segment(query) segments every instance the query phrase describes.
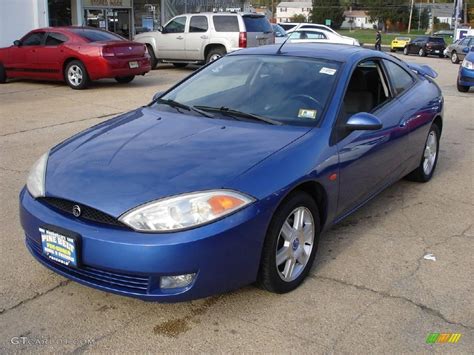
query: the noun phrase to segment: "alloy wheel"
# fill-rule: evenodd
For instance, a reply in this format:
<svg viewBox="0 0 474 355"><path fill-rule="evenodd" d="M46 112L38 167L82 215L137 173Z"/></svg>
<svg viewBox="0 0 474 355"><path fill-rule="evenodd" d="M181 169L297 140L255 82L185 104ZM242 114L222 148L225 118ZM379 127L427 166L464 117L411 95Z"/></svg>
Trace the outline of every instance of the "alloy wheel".
<svg viewBox="0 0 474 355"><path fill-rule="evenodd" d="M213 54L211 57L210 55L209 62L212 62L222 57L220 56L222 55L215 53L217 54Z"/></svg>
<svg viewBox="0 0 474 355"><path fill-rule="evenodd" d="M68 78L70 83L75 86L79 86L82 83L83 79L83 72L81 68L77 65L73 65L69 68L68 73Z"/></svg>
<svg viewBox="0 0 474 355"><path fill-rule="evenodd" d="M283 281L290 282L299 277L304 270L310 258L314 243L315 231L314 220L312 214L308 208L304 207L298 207L292 211L285 221L280 231L277 242L276 253L276 266L278 274Z"/></svg>
<svg viewBox="0 0 474 355"><path fill-rule="evenodd" d="M436 133L433 130L428 136L424 152L423 170L425 174L426 175L430 175L433 169L436 160L437 152L437 145L438 145Z"/></svg>
<svg viewBox="0 0 474 355"><path fill-rule="evenodd" d="M456 52L453 52L451 56L451 59L452 63L457 64L458 62L458 57Z"/></svg>

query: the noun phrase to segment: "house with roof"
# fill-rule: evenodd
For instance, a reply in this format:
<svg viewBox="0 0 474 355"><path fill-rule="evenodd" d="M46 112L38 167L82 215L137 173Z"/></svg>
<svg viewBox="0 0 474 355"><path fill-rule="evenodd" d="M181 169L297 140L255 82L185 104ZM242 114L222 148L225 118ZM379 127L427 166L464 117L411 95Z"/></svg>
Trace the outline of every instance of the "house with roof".
<svg viewBox="0 0 474 355"><path fill-rule="evenodd" d="M292 22L292 17L296 15L303 15L306 21L310 20L309 19L310 13L312 9L312 1L296 1L292 2L288 1L289 2L281 2L277 5L276 10L276 18L277 22Z"/></svg>
<svg viewBox="0 0 474 355"><path fill-rule="evenodd" d="M341 25L341 29L373 29L377 24L377 22L372 22L367 12L362 10L349 10L344 12L345 19Z"/></svg>

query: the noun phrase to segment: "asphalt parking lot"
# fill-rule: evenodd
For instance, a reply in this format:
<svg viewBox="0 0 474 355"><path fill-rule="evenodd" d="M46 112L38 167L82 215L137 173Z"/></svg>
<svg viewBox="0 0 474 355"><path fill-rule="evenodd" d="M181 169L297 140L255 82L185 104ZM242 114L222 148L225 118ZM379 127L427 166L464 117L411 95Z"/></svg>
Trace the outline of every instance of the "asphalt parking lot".
<svg viewBox="0 0 474 355"><path fill-rule="evenodd" d="M0 352L33 351L80 352L185 352L241 352L398 353L431 351L438 352L471 353L474 348L474 180L474 92L459 94L455 85L458 66L437 58L420 58L412 56L409 61L429 64L441 74L437 80L444 93L446 105L439 163L433 180L427 184L400 181L339 225L323 235L315 264L307 281L297 291L284 295L270 294L250 286L232 293L187 303L171 304L148 303L101 292L69 281L44 268L31 257L25 247L18 216L18 193L24 184L30 166L47 149L75 133L116 115L147 103L155 92L164 90L193 71L163 66L127 85L117 85L112 79L94 83L89 90L75 91L63 84L17 81L0 86L0 195L2 199L0 211ZM427 334L436 333L461 333L462 337L457 344L426 344Z"/></svg>

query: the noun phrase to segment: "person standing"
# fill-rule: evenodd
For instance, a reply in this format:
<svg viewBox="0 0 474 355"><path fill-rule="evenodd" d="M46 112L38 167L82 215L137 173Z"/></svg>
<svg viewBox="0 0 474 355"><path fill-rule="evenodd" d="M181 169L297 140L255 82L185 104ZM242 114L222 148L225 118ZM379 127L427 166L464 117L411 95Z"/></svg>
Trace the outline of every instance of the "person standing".
<svg viewBox="0 0 474 355"><path fill-rule="evenodd" d="M375 45L375 50L381 51L382 50L381 48L382 36L380 30L377 30Z"/></svg>

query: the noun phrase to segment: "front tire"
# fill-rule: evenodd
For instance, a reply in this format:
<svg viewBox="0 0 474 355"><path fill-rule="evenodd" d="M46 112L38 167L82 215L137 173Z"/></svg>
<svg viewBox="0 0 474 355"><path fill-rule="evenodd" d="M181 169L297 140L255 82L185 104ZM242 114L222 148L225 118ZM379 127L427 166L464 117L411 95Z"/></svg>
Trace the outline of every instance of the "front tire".
<svg viewBox="0 0 474 355"><path fill-rule="evenodd" d="M6 72L6 71L3 65L1 63L0 66L0 84L1 84L5 83L7 79Z"/></svg>
<svg viewBox="0 0 474 355"><path fill-rule="evenodd" d="M80 60L74 60L67 64L64 74L65 80L68 85L73 89L78 90L85 89L89 84L89 77L86 69L84 65Z"/></svg>
<svg viewBox="0 0 474 355"><path fill-rule="evenodd" d="M282 203L275 213L268 229L264 243L257 282L258 286L274 293L284 293L292 291L300 285L309 273L316 254L320 231L320 224L318 208L312 197L306 193L298 191L292 194Z"/></svg>
<svg viewBox="0 0 474 355"><path fill-rule="evenodd" d="M456 52L454 50L451 54L451 62L454 64L459 64L460 61L458 56Z"/></svg>
<svg viewBox="0 0 474 355"><path fill-rule="evenodd" d="M211 49L207 55L206 59L206 63L209 63L218 59L222 57L226 54L226 50L223 48L218 47L218 48Z"/></svg>
<svg viewBox="0 0 474 355"><path fill-rule="evenodd" d="M421 47L418 53L419 56L421 57L425 57L426 55L426 53L424 49L422 48Z"/></svg>
<svg viewBox="0 0 474 355"><path fill-rule="evenodd" d="M422 182L428 182L432 177L436 168L437 163L439 154L439 146L440 132L438 127L436 124L432 124L426 140L425 145L419 166L412 172L406 178L413 181Z"/></svg>
<svg viewBox="0 0 474 355"><path fill-rule="evenodd" d="M460 92L465 93L469 91L470 87L468 86L466 86L459 84L459 81L457 84L457 90Z"/></svg>
<svg viewBox="0 0 474 355"><path fill-rule="evenodd" d="M124 84L129 83L136 77L133 75L129 76L123 77L115 77L115 80L119 83Z"/></svg>

